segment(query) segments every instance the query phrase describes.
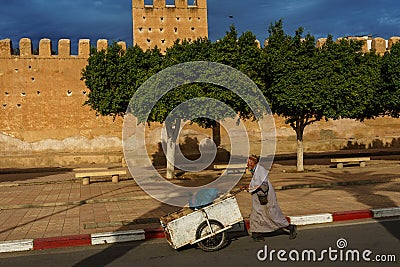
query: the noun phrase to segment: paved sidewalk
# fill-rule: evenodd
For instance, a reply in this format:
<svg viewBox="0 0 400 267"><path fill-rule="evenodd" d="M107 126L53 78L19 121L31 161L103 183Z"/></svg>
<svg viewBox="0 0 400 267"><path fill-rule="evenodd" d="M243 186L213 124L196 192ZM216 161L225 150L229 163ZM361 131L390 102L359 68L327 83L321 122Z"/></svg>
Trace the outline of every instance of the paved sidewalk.
<svg viewBox="0 0 400 267"><path fill-rule="evenodd" d="M74 178L73 168L60 168L58 169L42 169L26 171L2 171L0 175L0 241L24 239L31 239L72 235L99 233L114 231L159 227L158 218L177 209L153 199L138 187L130 175L125 176L120 183L113 183L109 180L93 182L89 185L82 185L81 181ZM274 163L270 173L270 179L276 189L279 203L285 215L289 216L379 208L400 207L400 155L373 158L364 169L356 166L339 169L329 167L329 159L325 158L305 160L306 172L298 173L294 171L295 160L291 159L285 160L281 158ZM248 218L251 210L250 193L242 192L236 196L244 218ZM173 181L182 185L192 185L196 183L208 183L210 175L218 175L213 171L205 171L203 176ZM250 180L250 175L245 175L239 184L247 184Z"/></svg>

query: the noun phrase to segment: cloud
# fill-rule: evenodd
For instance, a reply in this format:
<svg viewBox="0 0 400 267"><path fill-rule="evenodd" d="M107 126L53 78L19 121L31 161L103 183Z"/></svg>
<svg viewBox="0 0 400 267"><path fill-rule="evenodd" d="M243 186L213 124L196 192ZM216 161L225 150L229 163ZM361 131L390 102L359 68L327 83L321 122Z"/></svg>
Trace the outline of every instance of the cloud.
<svg viewBox="0 0 400 267"><path fill-rule="evenodd" d="M212 41L221 38L229 28L230 24L234 23L240 33L250 30L261 40L265 39L268 35L268 25L282 18L284 22L284 30L289 34L293 34L298 27L303 26L305 30L318 38L332 34L335 38L347 35L357 35L369 33L376 34L384 38L399 35L400 9L399 0L353 0L309 0L305 1L293 0L246 0L208 0L209 37ZM72 47L76 47L78 38L91 38L92 43L101 38L126 41L128 45L132 45L132 24L131 1L125 0L59 0L55 1L41 0L3 0L0 9L0 39L11 38L16 45L21 37L31 37L37 47L40 38L51 38L55 44L59 38L71 38Z"/></svg>

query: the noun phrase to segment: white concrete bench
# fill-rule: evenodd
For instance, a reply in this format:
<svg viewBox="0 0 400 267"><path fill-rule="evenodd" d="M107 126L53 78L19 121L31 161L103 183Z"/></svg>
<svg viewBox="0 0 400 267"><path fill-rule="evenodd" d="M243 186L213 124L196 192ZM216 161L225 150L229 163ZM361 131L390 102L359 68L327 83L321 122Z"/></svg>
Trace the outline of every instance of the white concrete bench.
<svg viewBox="0 0 400 267"><path fill-rule="evenodd" d="M337 168L343 168L344 164L356 163L360 165L360 167L365 167L367 161L370 161L370 157L355 157L353 158L333 158L331 159L331 163L336 163Z"/></svg>
<svg viewBox="0 0 400 267"><path fill-rule="evenodd" d="M100 177L111 176L112 178L112 182L116 183L119 182L119 176L122 175L126 174L126 170L101 170L103 171L99 171L83 172L75 173L75 177L78 178L82 178L83 185L87 185L90 184L90 178L93 177Z"/></svg>
<svg viewBox="0 0 400 267"><path fill-rule="evenodd" d="M217 164L213 166L214 170L225 169L227 170L227 173L242 173L246 171L247 165L245 164Z"/></svg>

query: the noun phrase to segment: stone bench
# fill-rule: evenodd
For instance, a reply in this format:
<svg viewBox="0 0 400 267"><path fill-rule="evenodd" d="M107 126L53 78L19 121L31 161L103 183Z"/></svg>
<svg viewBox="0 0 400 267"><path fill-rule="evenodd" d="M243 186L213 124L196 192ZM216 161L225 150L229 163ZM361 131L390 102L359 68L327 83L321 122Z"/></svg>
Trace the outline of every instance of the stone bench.
<svg viewBox="0 0 400 267"><path fill-rule="evenodd" d="M370 161L370 157L355 157L353 158L333 158L331 159L331 163L336 163L337 168L343 168L344 164L356 163L360 165L360 167L365 167L367 161Z"/></svg>
<svg viewBox="0 0 400 267"><path fill-rule="evenodd" d="M82 178L83 185L87 185L90 184L90 178L95 177L100 177L111 176L112 178L112 182L115 183L119 182L119 176L122 175L126 174L126 170L100 170L102 171L97 171L83 172L75 173L75 177L78 178Z"/></svg>
<svg viewBox="0 0 400 267"><path fill-rule="evenodd" d="M246 171L247 165L245 164L217 164L213 166L214 170L225 169L226 169L228 174L231 173L242 173Z"/></svg>

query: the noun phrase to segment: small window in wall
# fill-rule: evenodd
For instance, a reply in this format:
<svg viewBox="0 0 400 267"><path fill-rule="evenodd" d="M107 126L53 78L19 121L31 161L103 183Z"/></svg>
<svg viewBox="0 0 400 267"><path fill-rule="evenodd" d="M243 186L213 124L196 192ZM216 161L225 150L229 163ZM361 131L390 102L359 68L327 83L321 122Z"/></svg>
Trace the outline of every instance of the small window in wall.
<svg viewBox="0 0 400 267"><path fill-rule="evenodd" d="M179 21L180 19L180 17L176 17L176 20Z"/></svg>
<svg viewBox="0 0 400 267"><path fill-rule="evenodd" d="M140 27L138 28L139 32L142 32L143 29L144 28Z"/></svg>
<svg viewBox="0 0 400 267"><path fill-rule="evenodd" d="M27 95L25 94L27 93L23 92L22 91L21 96L25 97Z"/></svg>
<svg viewBox="0 0 400 267"><path fill-rule="evenodd" d="M19 103L15 105L18 107L16 108L21 108L21 104Z"/></svg>
<svg viewBox="0 0 400 267"><path fill-rule="evenodd" d="M165 39L162 39L161 42L163 45L165 43Z"/></svg>
<svg viewBox="0 0 400 267"><path fill-rule="evenodd" d="M149 32L153 31L152 30L152 28L149 28Z"/></svg>
<svg viewBox="0 0 400 267"><path fill-rule="evenodd" d="M150 43L152 41L148 38L147 37L147 42Z"/></svg>
<svg viewBox="0 0 400 267"><path fill-rule="evenodd" d="M177 27L174 27L174 31L176 34L178 30Z"/></svg>
<svg viewBox="0 0 400 267"><path fill-rule="evenodd" d="M7 92L5 92L5 96L9 96L9 93Z"/></svg>
<svg viewBox="0 0 400 267"><path fill-rule="evenodd" d="M195 31L195 27L191 27L191 30L194 31Z"/></svg>
<svg viewBox="0 0 400 267"><path fill-rule="evenodd" d="M7 104L3 104L3 105L4 110L7 106Z"/></svg>
<svg viewBox="0 0 400 267"><path fill-rule="evenodd" d="M87 91L84 90L83 92L82 90L82 94L85 95L87 94Z"/></svg>
<svg viewBox="0 0 400 267"><path fill-rule="evenodd" d="M163 32L165 30L162 28L160 28L160 32Z"/></svg>
<svg viewBox="0 0 400 267"><path fill-rule="evenodd" d="M188 0L187 3L188 6L197 6L197 0Z"/></svg>
<svg viewBox="0 0 400 267"><path fill-rule="evenodd" d="M42 93L39 91L37 91L37 95L40 95Z"/></svg>
<svg viewBox="0 0 400 267"><path fill-rule="evenodd" d="M160 20L163 21L164 21L164 17L160 17Z"/></svg>
<svg viewBox="0 0 400 267"><path fill-rule="evenodd" d="M192 19L192 17L189 17L188 20L191 21Z"/></svg>
<svg viewBox="0 0 400 267"><path fill-rule="evenodd" d="M67 92L67 96L71 96L72 95L72 91L68 90Z"/></svg>

